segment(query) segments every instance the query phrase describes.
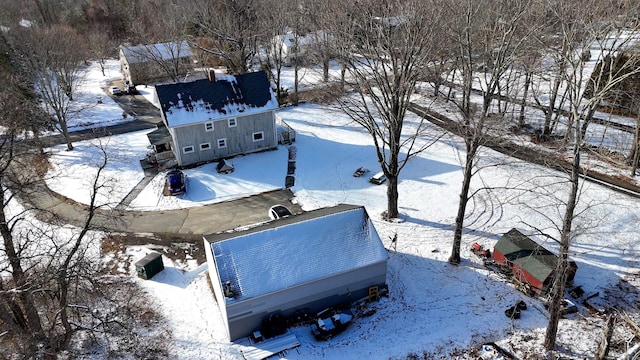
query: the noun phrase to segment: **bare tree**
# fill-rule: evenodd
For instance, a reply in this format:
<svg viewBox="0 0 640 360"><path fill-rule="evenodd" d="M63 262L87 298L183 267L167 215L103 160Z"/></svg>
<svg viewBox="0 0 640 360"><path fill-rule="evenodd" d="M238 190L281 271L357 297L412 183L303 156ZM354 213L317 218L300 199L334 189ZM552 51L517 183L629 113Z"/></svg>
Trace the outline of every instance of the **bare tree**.
<svg viewBox="0 0 640 360"><path fill-rule="evenodd" d="M111 38L106 29L97 27L92 30L88 35L88 52L92 58L96 60L99 66L103 76L105 76L105 65L107 59L115 57L117 45Z"/></svg>
<svg viewBox="0 0 640 360"><path fill-rule="evenodd" d="M22 54L21 60L25 62L24 67L30 72L35 91L55 120L56 129L64 136L69 151L73 149L67 123L78 113L78 108L74 107L73 98L83 77L82 67L86 58L84 39L74 30L66 26L55 26L50 28L34 28L24 29L13 38L13 44Z"/></svg>
<svg viewBox="0 0 640 360"><path fill-rule="evenodd" d="M530 0L516 0L499 3L467 0L460 2L444 2L449 20L447 30L452 36L451 41L455 43L458 50L456 62L461 79L462 95L461 99L452 99L460 111L462 118L459 131L462 135L465 145L463 179L455 225L452 252L449 258L451 264L460 264L460 249L467 204L474 193L471 190L471 180L475 173L475 162L478 150L489 140L488 134L499 134L504 125L502 121L490 116L491 102L499 93L501 81L517 57L522 45L528 37L528 31L523 30L525 23L523 19L530 6ZM481 80L482 103L479 112L477 105L471 101L475 80Z"/></svg>
<svg viewBox="0 0 640 360"><path fill-rule="evenodd" d="M259 43L265 47L265 59L264 66L269 70L268 72L272 79L275 86L275 91L279 102L283 102L285 100L287 93L282 85L282 69L285 65L286 61L286 47L287 37L286 30L289 18L288 16L289 2L285 1L265 1L263 4L263 16L262 18L265 23L265 29L264 36L260 38Z"/></svg>
<svg viewBox="0 0 640 360"><path fill-rule="evenodd" d="M223 60L225 64L231 73L246 73L255 56L257 49L257 41L260 31L260 24L258 11L260 2L256 0L243 0L239 1L223 0L190 0L185 13L191 23L188 33L190 43L196 48L216 58Z"/></svg>
<svg viewBox="0 0 640 360"><path fill-rule="evenodd" d="M610 13L607 4L582 4L574 8L574 20L581 24L582 32L587 35L580 42L574 43L574 52L567 52L567 56L561 60L567 65L564 80L567 87L568 113L567 126L571 135L572 157L568 194L560 232L559 258L556 268L556 277L550 294L549 319L544 344L546 349L553 350L555 346L561 305L565 292L570 244L574 234L573 222L576 216L576 210L580 185L579 180L581 173L581 154L588 143L587 130L596 109L608 99L613 91L628 78L637 73L640 56L637 52L625 59L620 66L602 66L600 71L585 80L585 63L590 60L583 55L585 49L589 49L594 45L598 45L599 50L596 61L606 63L608 57L618 55L629 46L627 31L636 32L637 21L632 18L624 18L625 10L620 13ZM623 26L617 26L612 22L603 27L603 20L615 19L623 22ZM562 32L560 36L574 37L572 31Z"/></svg>
<svg viewBox="0 0 640 360"><path fill-rule="evenodd" d="M180 82L193 68L191 61L191 55L190 48L187 42L174 38L176 41L136 46L123 48L123 51L129 60L129 65L132 79L136 82L144 81L146 82L154 80L168 78L173 82ZM134 79L133 75L134 71L136 75Z"/></svg>
<svg viewBox="0 0 640 360"><path fill-rule="evenodd" d="M348 116L367 130L373 139L379 164L387 179L387 203L386 218L398 218L398 178L401 171L410 159L427 148L430 144L422 137L426 130L423 120L411 127L405 125L405 116L417 83L422 75L421 68L429 59L430 40L436 13L432 3L389 0L382 4L378 2L360 3L347 9L353 23L344 23L345 31L332 31L340 48L358 49L359 53L341 58L350 76L347 83L356 93L338 97L338 102ZM355 27L359 29L359 35L354 37L352 31ZM346 54L336 50L336 54Z"/></svg>

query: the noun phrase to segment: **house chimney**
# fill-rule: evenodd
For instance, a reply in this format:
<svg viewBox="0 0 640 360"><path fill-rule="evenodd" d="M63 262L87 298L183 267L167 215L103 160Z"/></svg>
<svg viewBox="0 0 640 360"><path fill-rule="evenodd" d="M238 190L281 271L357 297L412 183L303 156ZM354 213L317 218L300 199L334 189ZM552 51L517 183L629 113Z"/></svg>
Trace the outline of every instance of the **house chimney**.
<svg viewBox="0 0 640 360"><path fill-rule="evenodd" d="M210 82L212 83L216 81L216 77L214 69L208 69L207 76Z"/></svg>

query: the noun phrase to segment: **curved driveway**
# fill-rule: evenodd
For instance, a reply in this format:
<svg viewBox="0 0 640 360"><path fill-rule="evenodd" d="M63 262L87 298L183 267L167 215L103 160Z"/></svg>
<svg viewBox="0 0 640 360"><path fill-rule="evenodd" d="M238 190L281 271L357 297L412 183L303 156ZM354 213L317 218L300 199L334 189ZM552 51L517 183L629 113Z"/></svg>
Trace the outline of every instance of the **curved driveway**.
<svg viewBox="0 0 640 360"><path fill-rule="evenodd" d="M268 209L275 204L285 204L294 214L302 212L301 207L290 202L294 195L290 190L282 189L224 202L183 209L158 211L136 211L99 209L94 216L91 227L100 230L131 233L152 233L160 235L179 236L201 235L215 233L262 222L269 220ZM50 190L31 164L30 154L22 153L23 158L13 163L12 171L24 179L30 179L29 185L19 197L25 202L36 208L49 211L58 221L83 227L89 212L87 207ZM100 129L95 129L73 133L71 138L74 142L96 137L154 128L161 121L159 111L140 95L114 97L117 103L128 113L136 117L133 121ZM43 138L46 147L65 142L60 135Z"/></svg>

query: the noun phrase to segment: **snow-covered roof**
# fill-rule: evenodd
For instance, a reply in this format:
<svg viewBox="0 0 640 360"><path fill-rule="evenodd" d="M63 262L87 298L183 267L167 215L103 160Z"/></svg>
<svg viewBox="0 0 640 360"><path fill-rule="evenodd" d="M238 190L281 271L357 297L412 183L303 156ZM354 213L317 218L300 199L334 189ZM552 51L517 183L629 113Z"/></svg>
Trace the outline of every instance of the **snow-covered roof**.
<svg viewBox="0 0 640 360"><path fill-rule="evenodd" d="M302 47L317 44L324 42L333 40L333 36L329 33L322 30L312 32L305 35L299 35L297 38L297 44ZM296 43L296 36L294 32L290 32L280 35L276 35L273 40L276 45L281 43L286 47L293 47Z"/></svg>
<svg viewBox="0 0 640 360"><path fill-rule="evenodd" d="M187 57L191 56L191 50L187 42L185 41L180 43L170 42L154 44L133 46L130 47L122 46L121 49L129 64L134 63L146 62L152 60L170 60L170 59Z"/></svg>
<svg viewBox="0 0 640 360"><path fill-rule="evenodd" d="M21 19L19 22L19 25L22 27L29 28L33 26L33 22L29 20L25 19Z"/></svg>
<svg viewBox="0 0 640 360"><path fill-rule="evenodd" d="M366 266L386 261L389 256L363 206L343 205L316 210L270 222L252 229L240 232L209 235L204 237L211 245L222 284L229 280L237 294L236 301L255 297Z"/></svg>
<svg viewBox="0 0 640 360"><path fill-rule="evenodd" d="M227 75L214 81L203 79L191 82L157 85L155 90L168 126L170 128L237 116L264 112L278 109L278 102L271 88L267 75L264 71L260 71L233 76Z"/></svg>

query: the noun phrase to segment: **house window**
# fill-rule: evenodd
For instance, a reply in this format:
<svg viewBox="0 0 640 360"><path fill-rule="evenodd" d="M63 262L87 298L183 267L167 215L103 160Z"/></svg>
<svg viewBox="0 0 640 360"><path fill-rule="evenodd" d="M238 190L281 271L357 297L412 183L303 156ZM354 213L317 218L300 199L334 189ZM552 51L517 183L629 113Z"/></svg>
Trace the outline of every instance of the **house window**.
<svg viewBox="0 0 640 360"><path fill-rule="evenodd" d="M205 126L205 130L206 132L210 132L214 131L214 126L213 122L207 122L203 125Z"/></svg>
<svg viewBox="0 0 640 360"><path fill-rule="evenodd" d="M200 150L202 151L211 149L211 144L209 143L203 143L201 144L200 145Z"/></svg>
<svg viewBox="0 0 640 360"><path fill-rule="evenodd" d="M187 146L183 147L183 154L193 153L194 151L194 146Z"/></svg>
<svg viewBox="0 0 640 360"><path fill-rule="evenodd" d="M236 127L237 125L237 123L236 118L232 118L228 119L228 126L231 127Z"/></svg>
<svg viewBox="0 0 640 360"><path fill-rule="evenodd" d="M227 140L226 138L222 138L217 140L218 146L218 148L226 148L227 146Z"/></svg>
<svg viewBox="0 0 640 360"><path fill-rule="evenodd" d="M255 142L264 140L264 132L257 132L252 134L254 143Z"/></svg>

